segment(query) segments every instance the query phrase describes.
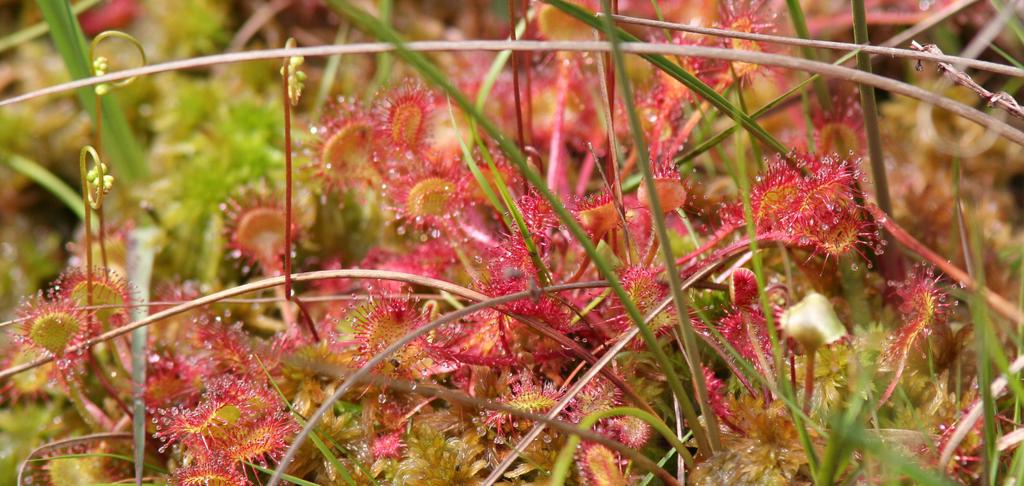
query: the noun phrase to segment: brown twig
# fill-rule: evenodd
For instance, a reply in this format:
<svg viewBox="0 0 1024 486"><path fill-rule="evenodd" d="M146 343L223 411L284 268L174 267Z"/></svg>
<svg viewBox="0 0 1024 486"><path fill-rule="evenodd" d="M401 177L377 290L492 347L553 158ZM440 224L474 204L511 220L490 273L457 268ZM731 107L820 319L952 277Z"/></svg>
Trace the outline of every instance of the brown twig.
<svg viewBox="0 0 1024 486"><path fill-rule="evenodd" d="M955 84L959 85L971 90L984 100L989 107L997 107L1018 118L1024 119L1024 108L1009 94L1005 92L993 93L976 82L967 74L949 62L937 62L938 70L948 79ZM943 54L937 45L933 44L922 45L914 40L911 44L912 49L933 54ZM921 62L918 61L917 70L922 69Z"/></svg>
<svg viewBox="0 0 1024 486"><path fill-rule="evenodd" d="M913 98L944 109L978 124L1024 147L1024 133L1008 124L974 108L907 83L849 68L779 54L685 45L671 45L635 42L621 44L622 51L629 53L703 57L799 70L868 85ZM395 46L388 43L367 43L363 44L327 45L288 49L274 49L215 55L146 66L141 68L120 71L102 76L86 78L41 89L0 101L1 106L97 84L157 73L210 66L219 64L300 56L319 57L344 54L389 52L395 50ZM405 47L411 51L491 51L514 50L542 51L604 52L612 48L607 42L581 41L478 41L427 41L406 43Z"/></svg>
<svg viewBox="0 0 1024 486"><path fill-rule="evenodd" d="M1014 77L1024 77L1024 69L1002 64L963 57L947 55L941 52L922 51L915 48L907 49L882 46L798 38L786 36L752 33L639 18L621 15L612 15L618 22L710 36L748 40L800 47L827 49L847 52L860 51L871 54L924 61L946 62L959 64L976 69Z"/></svg>

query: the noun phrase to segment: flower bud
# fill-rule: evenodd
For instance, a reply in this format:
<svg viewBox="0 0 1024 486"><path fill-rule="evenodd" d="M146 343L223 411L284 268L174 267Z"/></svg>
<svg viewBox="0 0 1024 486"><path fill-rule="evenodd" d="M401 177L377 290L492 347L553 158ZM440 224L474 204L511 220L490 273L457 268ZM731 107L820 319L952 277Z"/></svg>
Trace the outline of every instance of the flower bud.
<svg viewBox="0 0 1024 486"><path fill-rule="evenodd" d="M781 325L783 333L801 344L806 351L812 352L822 345L833 343L846 335L846 329L840 321L830 301L824 296L813 291L800 302L786 310L781 317Z"/></svg>

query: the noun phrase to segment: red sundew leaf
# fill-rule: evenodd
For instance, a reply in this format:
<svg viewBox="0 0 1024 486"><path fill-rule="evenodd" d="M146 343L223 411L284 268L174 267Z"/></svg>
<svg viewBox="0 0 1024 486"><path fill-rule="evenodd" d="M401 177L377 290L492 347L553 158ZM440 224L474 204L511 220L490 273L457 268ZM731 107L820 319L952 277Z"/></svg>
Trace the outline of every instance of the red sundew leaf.
<svg viewBox="0 0 1024 486"><path fill-rule="evenodd" d="M651 426L639 418L627 415L610 419L604 427L605 431L615 439L623 444L635 449L640 449L648 442L653 434L653 430Z"/></svg>
<svg viewBox="0 0 1024 486"><path fill-rule="evenodd" d="M93 313L94 318L107 327L117 327L128 322L129 316L126 307L132 300L132 293L131 288L127 280L115 271L96 268L92 273L92 295L91 304L95 306L110 306L96 309ZM64 271L54 283L50 291L51 299L58 300L67 300L84 309L89 303L89 279L87 273L84 269L75 267Z"/></svg>
<svg viewBox="0 0 1024 486"><path fill-rule="evenodd" d="M894 375L891 381L879 401L879 406L883 405L893 393L905 368L912 347L922 337L927 337L934 325L946 318L948 304L945 292L937 286L939 279L931 267L917 266L902 283L891 282L890 286L895 288L895 294L900 300L899 309L905 323L893 333L882 357L883 362L892 367Z"/></svg>
<svg viewBox="0 0 1024 486"><path fill-rule="evenodd" d="M269 415L246 421L239 425L229 428L226 434L215 439L218 444L229 458L237 462L253 462L266 466L270 460L278 460L290 444L290 439L299 429L298 425L289 413L278 412Z"/></svg>
<svg viewBox="0 0 1024 486"><path fill-rule="evenodd" d="M621 470L619 464L620 460L618 454L605 446L596 443L584 442L576 453L576 466L583 484L598 486L617 486L629 483Z"/></svg>
<svg viewBox="0 0 1024 486"><path fill-rule="evenodd" d="M556 405L561 396L555 385L549 382L541 383L533 374L527 371L522 371L513 377L509 390L500 398L500 402L506 405L523 411L535 413L545 413ZM494 428L500 436L506 436L518 428L519 422L513 415L500 411L488 410L484 421L485 425Z"/></svg>
<svg viewBox="0 0 1024 486"><path fill-rule="evenodd" d="M205 315L199 315L193 321L193 345L204 350L204 354L210 358L212 369L225 373L242 374L255 377L262 376L261 368L255 358L256 344L243 329L241 322L230 325L222 324L220 316L211 318Z"/></svg>
<svg viewBox="0 0 1024 486"><path fill-rule="evenodd" d="M725 425L738 432L742 432L734 423L735 417L726 400L727 387L724 381L717 377L713 370L705 366L702 368L708 393L711 408L716 415Z"/></svg>
<svg viewBox="0 0 1024 486"><path fill-rule="evenodd" d="M606 191L576 199L574 214L581 225L595 241L600 239L613 229L617 228L621 223L621 219L615 207L611 194Z"/></svg>
<svg viewBox="0 0 1024 486"><path fill-rule="evenodd" d="M375 150L376 122L369 110L356 101L341 101L327 106L318 125L314 128L317 141L314 147L316 173L323 185L329 190L340 192L353 188L360 187L379 179L380 175L374 163Z"/></svg>
<svg viewBox="0 0 1024 486"><path fill-rule="evenodd" d="M621 404L621 391L605 378L595 378L582 389L571 402L566 414L569 419L576 423L582 421L587 415L608 410Z"/></svg>
<svg viewBox="0 0 1024 486"><path fill-rule="evenodd" d="M21 322L15 339L19 344L48 356L56 358L57 366L63 376L77 370L85 358L87 350L79 349L75 351L69 351L80 346L97 334L98 330L89 312L84 310L69 299L61 298L57 300L47 299L41 293L21 304L17 313Z"/></svg>
<svg viewBox="0 0 1024 486"><path fill-rule="evenodd" d="M687 203L688 189L682 179L671 158L663 158L653 163L653 186L663 213L669 213L683 207ZM637 194L639 203L645 207L649 207L649 203L646 186L647 182L643 180Z"/></svg>
<svg viewBox="0 0 1024 486"><path fill-rule="evenodd" d="M144 396L144 400L147 408L150 412L175 405L193 406L198 399L203 385L203 379L210 374L207 364L202 359L172 352L163 352L149 354Z"/></svg>
<svg viewBox="0 0 1024 486"><path fill-rule="evenodd" d="M768 371L763 368L757 347L760 347L761 356L768 357L772 355L771 344L767 329L767 323L763 313L758 307L752 308L735 308L719 321L717 328L723 339L739 353L743 358L752 363L757 370L766 376ZM701 323L696 323L696 329L710 339L718 339Z"/></svg>
<svg viewBox="0 0 1024 486"><path fill-rule="evenodd" d="M215 485L234 486L251 484L238 467L223 457L211 455L199 455L190 465L178 468L174 474L175 485L184 486L204 486Z"/></svg>
<svg viewBox="0 0 1024 486"><path fill-rule="evenodd" d="M378 100L373 110L376 123L375 139L387 166L404 160L411 161L413 157L426 155L430 142L430 132L438 106L436 96L419 81L409 80L393 88Z"/></svg>
<svg viewBox="0 0 1024 486"><path fill-rule="evenodd" d="M368 309L359 310L355 330L360 362L365 362L380 353L394 342L427 323L427 315L416 307L414 302L406 299L384 297L375 299ZM420 336L394 353L391 358L378 366L378 370L383 373L409 378L420 378L453 370L455 364L446 361L442 353L437 352L427 336Z"/></svg>
<svg viewBox="0 0 1024 486"><path fill-rule="evenodd" d="M774 33L775 27L775 14L766 0L727 0L720 3L719 21L715 24L720 28L738 32L764 34ZM732 72L722 74L729 77L718 82L723 83L729 83L733 72L743 83L749 83L754 77L767 75L776 72L762 65L740 62L732 62ZM731 38L721 38L721 47L732 49L759 52L771 52L777 50L773 45L752 40Z"/></svg>
<svg viewBox="0 0 1024 486"><path fill-rule="evenodd" d="M252 263L259 263L265 273L272 273L281 268L286 244L285 230L286 222L286 214L280 197L273 197L263 188L246 190L221 206L225 216L224 234L231 256ZM290 230L293 242L299 231L294 224Z"/></svg>
<svg viewBox="0 0 1024 486"><path fill-rule="evenodd" d="M847 93L833 95L831 110L825 111L818 106L812 113L812 122L814 129L814 137L817 150L824 153L853 151L853 153L862 154L866 145L866 138L863 128L863 117L856 93Z"/></svg>
<svg viewBox="0 0 1024 486"><path fill-rule="evenodd" d="M386 459L400 459L405 446L402 440L402 434L399 430L387 433L381 434L374 438L372 446L372 452L375 460Z"/></svg>
<svg viewBox="0 0 1024 486"><path fill-rule="evenodd" d="M276 413L283 405L276 395L264 387L253 383L252 379L227 375L222 375L211 382L201 401L193 407L174 406L157 410L154 420L157 426L157 432L153 435L163 442L162 451L171 445L179 442L188 447L204 451L216 450L223 453L223 443L218 442L236 426L252 420L260 420L269 413Z"/></svg>
<svg viewBox="0 0 1024 486"><path fill-rule="evenodd" d="M734 306L739 307L749 306L755 302L758 296L758 290L756 278L754 272L744 267L736 268L730 275L729 284L729 294Z"/></svg>
<svg viewBox="0 0 1024 486"><path fill-rule="evenodd" d="M441 158L429 158L412 170L391 174L385 186L385 191L396 214L406 224L422 229L444 230L450 232L457 230L461 213L469 203L469 193L470 175L466 169L451 159Z"/></svg>

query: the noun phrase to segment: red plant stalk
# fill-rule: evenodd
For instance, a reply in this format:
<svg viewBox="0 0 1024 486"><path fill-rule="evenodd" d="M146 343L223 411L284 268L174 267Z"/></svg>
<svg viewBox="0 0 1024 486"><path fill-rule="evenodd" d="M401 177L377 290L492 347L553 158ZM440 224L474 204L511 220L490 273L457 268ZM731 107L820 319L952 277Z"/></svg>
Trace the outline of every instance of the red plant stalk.
<svg viewBox="0 0 1024 486"><path fill-rule="evenodd" d="M285 71L282 76L282 98L284 117L284 144L286 188L285 201L285 220L284 283L285 298L289 302L294 302L297 306L304 322L314 340L319 342L320 338L310 316L303 306L294 295L291 278L292 264L292 194L293 190L292 171L291 109L291 101L289 85L289 77ZM294 317L285 316L288 326L295 325ZM283 67L286 71L289 66L290 58L284 58Z"/></svg>
<svg viewBox="0 0 1024 486"><path fill-rule="evenodd" d="M525 143L523 119L523 110L521 101L519 76L520 72L520 54L514 51L512 54L514 102L516 114L517 138L518 146L520 150L524 149ZM517 41L516 26L517 18L515 4L514 0L507 0L509 27L510 31L509 34L511 41ZM526 11L524 9L524 16Z"/></svg>
<svg viewBox="0 0 1024 486"><path fill-rule="evenodd" d="M557 194L564 196L568 195L565 186L565 173L560 164L563 151L563 142L564 120L569 88L569 66L566 61L562 61L559 66L558 76L556 84L555 118L553 131L550 143L547 171L547 185Z"/></svg>
<svg viewBox="0 0 1024 486"><path fill-rule="evenodd" d="M581 166L580 172L577 180L577 184L575 190L575 195L578 197L582 197L586 192L588 183L594 170L596 159L592 151L588 151Z"/></svg>
<svg viewBox="0 0 1024 486"><path fill-rule="evenodd" d="M526 97L525 108L525 128L526 134L525 143L530 145L533 141L533 115L532 104L533 100L532 91L532 81L531 68L533 56L533 52L528 51L521 54L526 58L524 74L525 74L525 93ZM529 6L530 0L522 0L522 9L524 17L526 21L523 37L524 40L530 40Z"/></svg>

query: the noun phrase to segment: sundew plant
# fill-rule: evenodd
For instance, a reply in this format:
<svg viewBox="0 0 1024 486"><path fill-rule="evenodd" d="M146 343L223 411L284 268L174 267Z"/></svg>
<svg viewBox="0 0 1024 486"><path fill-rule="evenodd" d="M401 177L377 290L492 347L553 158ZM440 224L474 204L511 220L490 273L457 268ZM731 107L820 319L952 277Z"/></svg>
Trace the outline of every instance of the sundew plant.
<svg viewBox="0 0 1024 486"><path fill-rule="evenodd" d="M1007 0L478 0L429 2L410 0L13 0L0 3L0 477L1 485L410 485L643 485L1022 484L1024 474L1024 111L1017 101L1024 83L1024 6Z"/></svg>

